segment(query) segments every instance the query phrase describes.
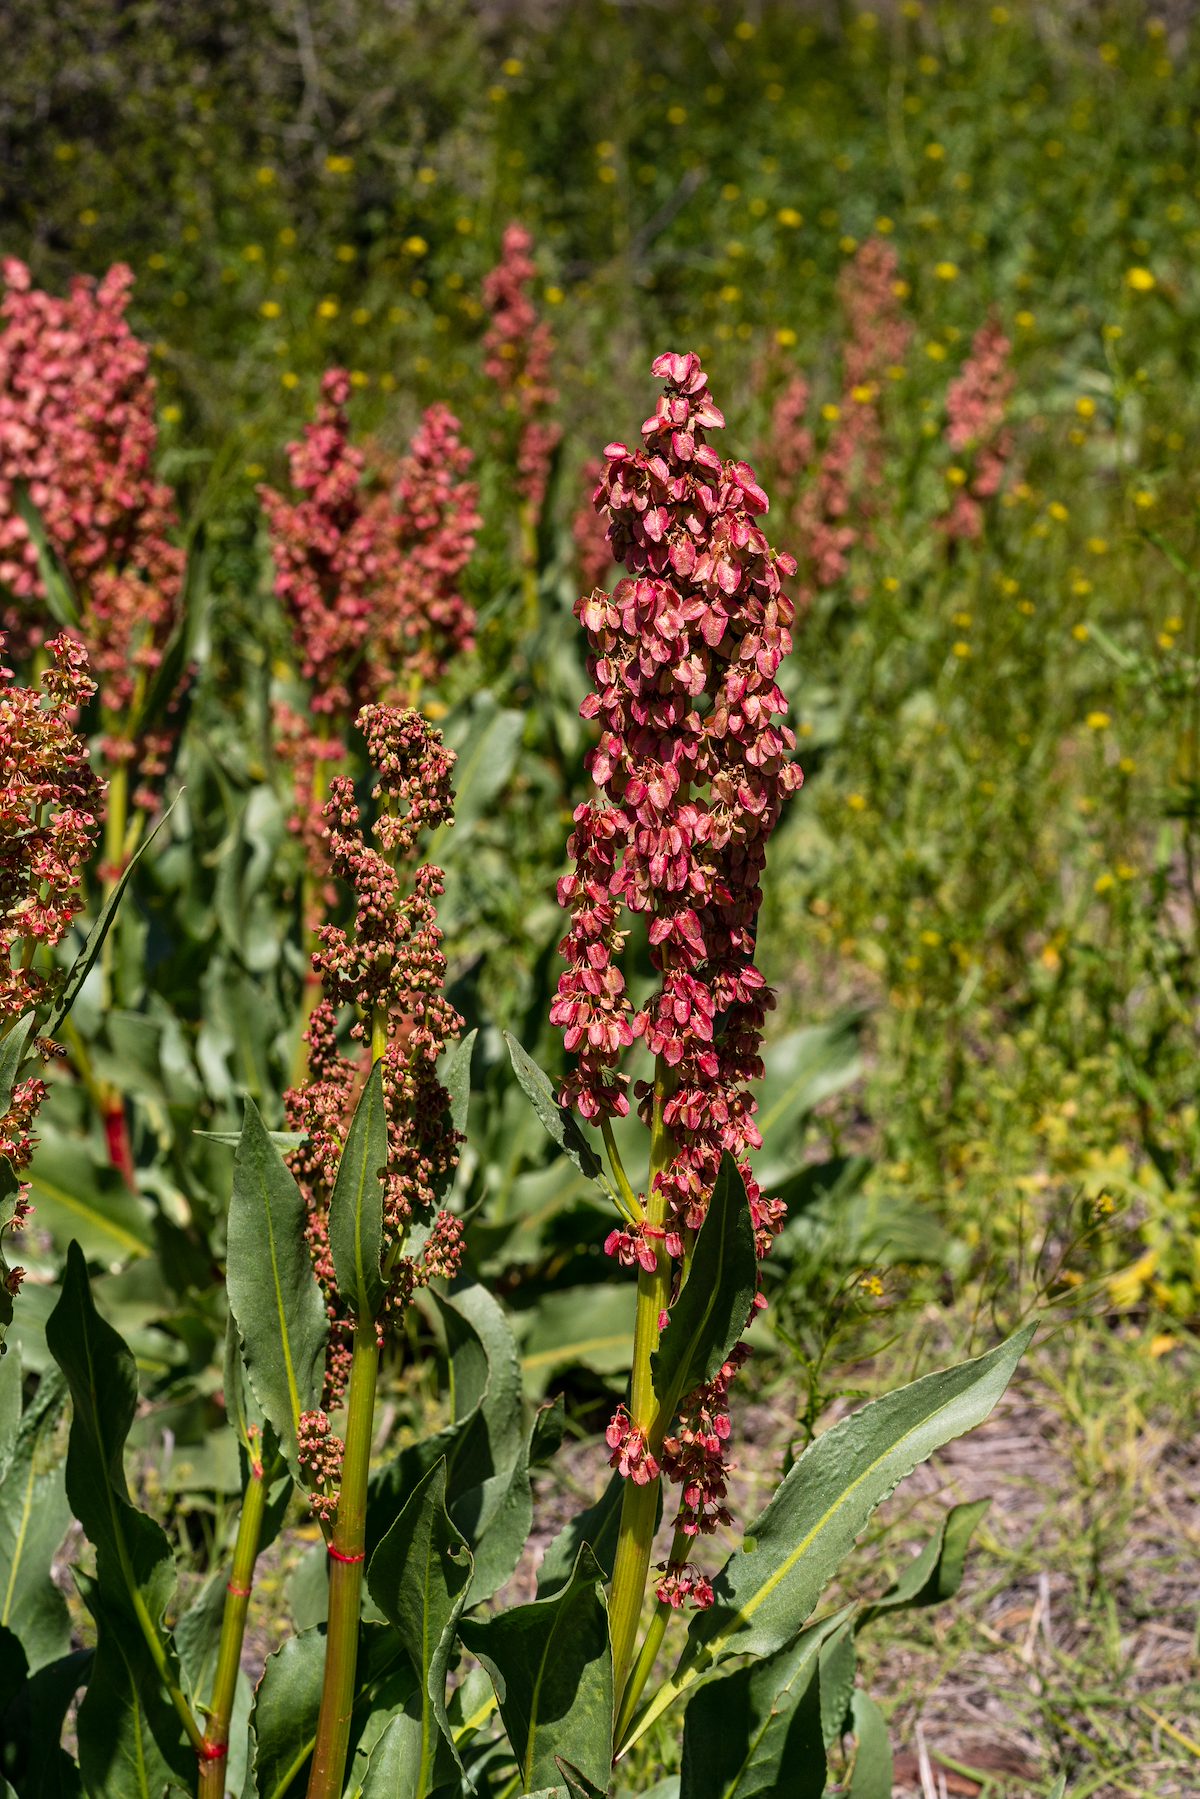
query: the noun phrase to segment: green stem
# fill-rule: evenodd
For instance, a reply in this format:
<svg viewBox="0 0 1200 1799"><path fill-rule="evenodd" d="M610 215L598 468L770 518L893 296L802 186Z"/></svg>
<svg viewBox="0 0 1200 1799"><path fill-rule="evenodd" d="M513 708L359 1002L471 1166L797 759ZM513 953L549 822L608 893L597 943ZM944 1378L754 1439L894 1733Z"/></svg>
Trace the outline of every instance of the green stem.
<svg viewBox="0 0 1200 1799"><path fill-rule="evenodd" d="M624 1203L625 1215L630 1223L639 1223L643 1221L644 1215L640 1201L634 1192L625 1170L610 1122L606 1117L601 1119L601 1131L620 1198Z"/></svg>
<svg viewBox="0 0 1200 1799"><path fill-rule="evenodd" d="M107 905L124 871L127 849L129 774L128 762L120 761L115 768L108 783L104 833L104 856L102 874L102 905ZM115 933L110 930L101 948L101 1007L106 1013L112 1002L111 989Z"/></svg>
<svg viewBox="0 0 1200 1799"><path fill-rule="evenodd" d="M525 634L531 641L538 630L540 611L538 584L536 518L528 501L522 503L519 516L520 532L520 556L524 602Z"/></svg>
<svg viewBox="0 0 1200 1799"><path fill-rule="evenodd" d="M671 1615L671 1606L660 1600L653 1614L640 1650L627 1683L623 1699L620 1704L614 1742L619 1751L624 1734L631 1723L641 1696L659 1653ZM686 1557L688 1540L682 1531L677 1528L669 1558L671 1563L682 1562Z"/></svg>
<svg viewBox="0 0 1200 1799"><path fill-rule="evenodd" d="M330 1548L329 1598L324 1681L307 1795L309 1799L340 1799L343 1789L355 1690L365 1543L366 1499L379 1354L375 1321L367 1317L356 1324L349 1390L347 1427L338 1510Z"/></svg>
<svg viewBox="0 0 1200 1799"><path fill-rule="evenodd" d="M246 1618L262 1530L266 1491L262 1463L252 1459L250 1477L243 1499L223 1614L216 1672L200 1760L198 1799L224 1799L230 1723L240 1665Z"/></svg>
<svg viewBox="0 0 1200 1799"><path fill-rule="evenodd" d="M653 1548L660 1478L639 1485L630 1479L625 1486L609 1603L614 1672L614 1694L623 1696L633 1659ZM660 1317L670 1298L671 1262L660 1242L653 1272L639 1269L630 1405L631 1425L644 1435L651 1453L657 1456L668 1420L660 1423L660 1408L653 1381L651 1359L658 1346ZM648 1185L645 1213L648 1226L661 1229L666 1217L666 1201L655 1180L673 1158L674 1145L662 1117L668 1090L668 1071L660 1057L655 1070L654 1105ZM657 1442L653 1440L656 1424L660 1424Z"/></svg>

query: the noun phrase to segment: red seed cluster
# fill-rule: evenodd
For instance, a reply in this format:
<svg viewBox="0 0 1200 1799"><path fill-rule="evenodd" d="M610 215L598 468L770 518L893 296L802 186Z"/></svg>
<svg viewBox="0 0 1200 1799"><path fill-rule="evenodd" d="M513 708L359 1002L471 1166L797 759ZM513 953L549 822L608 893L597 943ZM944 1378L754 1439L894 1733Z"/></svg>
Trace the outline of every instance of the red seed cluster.
<svg viewBox="0 0 1200 1799"><path fill-rule="evenodd" d="M378 694L416 692L418 685L440 683L451 662L474 647L475 612L460 592L462 575L471 556L480 524L476 486L464 478L473 461L471 450L461 442L459 421L447 407L437 403L426 411L407 452L388 475L387 488L372 511L378 525L387 578L371 636L370 650Z"/></svg>
<svg viewBox="0 0 1200 1799"><path fill-rule="evenodd" d="M445 964L434 904L443 889L440 869L418 866L405 890L397 866L411 859L420 833L453 821L452 758L435 730L414 711L371 705L358 716L376 774L374 827L365 835L351 780L336 776L323 814L331 871L353 895L353 925L325 924L314 960L324 991L309 1025L309 1080L286 1096L289 1127L304 1132L306 1140L290 1161L308 1201L310 1246L334 1327L327 1372L325 1405L337 1403L349 1368L348 1323L336 1286L327 1233L328 1204L351 1115L368 1068L373 1025L382 1027L386 1040L382 1061L389 1144L384 1197L385 1260L392 1274L391 1307L398 1311L432 1275L451 1276L461 1260L461 1221L438 1209L438 1198L457 1160L458 1137L447 1121L447 1095L437 1075L437 1059L463 1023L444 995ZM355 1014L349 1055L339 1046L338 1019L351 1006ZM404 1250L408 1232L415 1223L429 1228L419 1253Z"/></svg>
<svg viewBox="0 0 1200 1799"><path fill-rule="evenodd" d="M63 635L46 646L50 661L37 690L16 686L11 669L0 667L0 1021L6 1027L53 998L55 981L32 967L36 949L59 943L82 906L81 872L93 855L106 790L89 763L86 740L74 728L74 714L95 692L82 646ZM34 1148L33 1123L47 1090L39 1077L29 1077L16 1083L6 1112L0 1118L0 1152L17 1174L28 1165ZM9 1228L20 1229L31 1209L22 1185ZM7 1268L0 1256L0 1274L10 1294L18 1288L23 1270ZM55 1054L55 1046L43 1039L36 1045L43 1055Z"/></svg>
<svg viewBox="0 0 1200 1799"><path fill-rule="evenodd" d="M288 447L294 499L260 487L275 567L275 592L289 621L301 674L309 688L309 717L282 703L276 707L277 745L292 771L296 807L289 824L305 845L311 866L322 876L328 873L322 823L312 804L319 766L344 761L341 727L364 704L413 697L422 683L439 681L453 657L473 646L474 613L459 591L460 578L474 547L478 524L475 487L461 478L472 461L453 415L441 405L431 408L381 490L370 491L365 454L351 442L347 405L352 385L346 370L332 369L323 376L321 404L303 439Z"/></svg>
<svg viewBox="0 0 1200 1799"><path fill-rule="evenodd" d="M148 348L131 333L125 315L134 281L130 269L118 264L99 282L78 276L65 299L34 289L28 268L11 258L2 267L7 290L0 309L0 583L19 599L7 618L14 649L23 656L40 640L44 595L36 548L18 504L23 489L41 517L48 546L64 566L79 603L79 633L87 647L105 710L112 716L104 751L111 759L131 762L141 783L134 802L150 810L157 802L151 784L163 774L170 737L156 732L133 744L123 728L147 681L161 663L181 606L185 553L170 540L177 524L170 490L153 477L157 435Z"/></svg>
<svg viewBox="0 0 1200 1799"><path fill-rule="evenodd" d="M520 223L512 222L503 233L500 263L484 278L483 301L492 318L484 340L484 371L497 385L505 412L515 423L518 490L536 518L541 513L553 455L561 437L561 428L550 415L558 395L550 380L554 341L547 321L540 320L529 290L537 273L531 257L532 237Z"/></svg>
<svg viewBox="0 0 1200 1799"><path fill-rule="evenodd" d="M561 1096L590 1120L627 1112L627 1077L618 1066L637 1036L667 1068L672 1089L663 1116L682 1147L663 1178L674 1231L699 1228L723 1149L740 1159L759 1142L747 1082L761 1074L757 1043L772 998L753 959L766 844L786 796L801 780L775 674L790 645L791 603L781 591L780 576L795 569L790 557L775 557L756 521L768 503L748 464L723 462L705 436L723 423L696 356L668 355L653 365L668 386L644 431L644 452L612 443L595 499L608 517L612 552L632 571L610 594L596 590L575 606L589 641L588 667L596 688L580 709L601 728L587 765L603 796L578 807L569 847L576 869L559 882L559 900L573 913L553 1015L577 1061ZM635 1013L620 968L625 912L644 914L659 987ZM644 1083L637 1092L647 1119L653 1097ZM756 1221L769 1236L772 1213L765 1209Z"/></svg>
<svg viewBox="0 0 1200 1799"><path fill-rule="evenodd" d="M787 795L801 783L776 672L791 646L792 608L780 580L796 571L792 558L772 552L758 522L768 500L749 465L722 460L707 435L724 424L696 355L667 354L652 365L666 389L643 429L643 450L610 443L594 500L607 519L611 552L630 572L610 593L594 591L575 606L587 634L593 690L580 710L601 732L587 763L601 794L577 808L569 849L575 868L559 882L559 901L573 916L561 949L567 963L551 1013L575 1059L560 1099L594 1122L628 1110L625 1054L640 1037L657 1061L673 1155L657 1180L667 1212L663 1229L642 1225L612 1232L605 1247L624 1265L651 1268L659 1248L679 1263L703 1221L723 1151L733 1154L745 1178L760 1255L766 1253L785 1208L761 1195L746 1156L760 1144L750 1083L761 1075L760 1038L772 997L755 962L755 935L766 847ZM695 1395L685 1403L681 1437L663 1467L684 1485L681 1523L712 1529L723 1491L720 1470L699 1466L695 1444L711 1437ZM621 966L628 914L642 914L659 985L639 1010L632 1007ZM613 1463L635 1481L658 1473L647 1445L622 1408L608 1430ZM654 1090L645 1080L634 1089L644 1121L652 1119Z"/></svg>
<svg viewBox="0 0 1200 1799"><path fill-rule="evenodd" d="M971 355L947 390L945 440L950 450L966 464L967 479L955 491L950 508L938 523L949 539L974 540L983 534L985 502L998 494L1012 450L1012 434L1005 423L1014 377L1009 362L1011 347L996 318L990 318L973 337Z"/></svg>
<svg viewBox="0 0 1200 1799"><path fill-rule="evenodd" d="M288 449L291 483L300 498L292 501L265 486L258 489L267 520L275 569L275 592L289 620L302 674L310 689L310 708L318 715L338 715L350 709L357 668L369 637L380 568L377 524L371 519L363 486L364 454L351 443L346 407L351 387L348 372L334 368L323 376L317 417Z"/></svg>
<svg viewBox="0 0 1200 1799"><path fill-rule="evenodd" d="M843 352L842 384L833 428L822 454L815 460L814 433L807 422L810 388L802 376L794 376L777 400L772 417L772 459L781 478L790 482L806 475L793 507L791 521L801 548L804 579L814 590L834 586L848 571L850 551L867 533L885 475L883 421L880 397L889 368L902 364L913 332L898 297L898 262L894 249L880 239L869 239L860 247L839 280L838 295L847 331Z"/></svg>

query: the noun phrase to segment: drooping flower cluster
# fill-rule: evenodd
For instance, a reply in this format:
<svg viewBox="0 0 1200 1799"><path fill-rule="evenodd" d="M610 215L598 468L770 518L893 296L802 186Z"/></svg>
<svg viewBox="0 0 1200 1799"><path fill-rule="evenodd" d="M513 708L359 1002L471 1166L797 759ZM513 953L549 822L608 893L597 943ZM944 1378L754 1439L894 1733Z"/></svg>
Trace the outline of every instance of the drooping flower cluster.
<svg viewBox="0 0 1200 1799"><path fill-rule="evenodd" d="M550 379L554 341L547 321L540 320L529 290L537 273L530 254L533 238L521 224L512 222L503 233L500 263L484 278L483 299L492 319L484 339L484 371L497 385L505 411L515 423L518 491L536 521L542 508L553 455L561 437L561 428L550 415L558 397Z"/></svg>
<svg viewBox="0 0 1200 1799"><path fill-rule="evenodd" d="M970 356L947 391L945 441L956 459L951 473L957 477L950 506L938 523L951 540L975 540L984 532L984 503L998 494L1012 450L1012 435L1005 422L1014 378L1009 362L1011 345L994 316L974 334Z"/></svg>
<svg viewBox="0 0 1200 1799"><path fill-rule="evenodd" d="M379 692L386 694L391 683L412 693L421 685L439 683L453 659L474 647L475 612L459 591L461 579L475 546L475 535L482 521L477 510L477 486L463 478L473 462L472 452L461 440L459 420L442 404L428 408L405 456L396 465L373 511L380 535L387 578L372 633L371 660Z"/></svg>
<svg viewBox="0 0 1200 1799"><path fill-rule="evenodd" d="M444 995L445 965L435 903L442 890L441 870L427 865L416 867L406 892L399 869L411 859L420 833L453 820L452 756L439 736L415 711L368 705L358 717L376 775L376 822L366 836L350 779L335 776L324 812L331 870L353 895L353 925L323 925L314 962L323 992L309 1024L309 1081L285 1096L289 1128L304 1132L305 1144L291 1155L291 1166L306 1196L313 1263L326 1296L332 1328L325 1392L326 1409L340 1399L349 1369L349 1325L336 1286L327 1233L328 1206L346 1130L371 1062L371 1035L385 1034L382 1063L389 1146L384 1195L385 1261L391 1280L389 1308L398 1312L431 1276L454 1274L461 1258L461 1222L437 1204L457 1160L458 1137L447 1120L447 1095L437 1076L437 1059L463 1023ZM355 1011L349 1054L339 1047L338 1020L348 1007ZM311 1425L313 1454L336 1454L322 1425ZM429 1229L420 1251L405 1250L408 1232L417 1223Z"/></svg>
<svg viewBox="0 0 1200 1799"><path fill-rule="evenodd" d="M73 726L74 712L92 696L96 686L86 673L86 654L78 643L63 635L46 646L52 664L41 676L40 691L16 686L11 669L0 667L0 1030L6 1032L53 997L53 979L32 966L37 949L59 943L82 906L81 872L95 849L105 789L89 763L86 742ZM28 1165L34 1148L33 1123L46 1091L37 1076L17 1080L0 1123L0 1153L18 1174ZM26 1187L20 1186L12 1215L0 1228L20 1229L30 1211ZM19 1287L22 1269L9 1269L0 1255L0 1278L10 1295ZM55 1046L41 1038L36 1049L44 1056L55 1052Z"/></svg>
<svg viewBox="0 0 1200 1799"><path fill-rule="evenodd" d="M185 554L171 539L176 523L171 492L152 473L157 437L148 350L130 331L125 315L134 281L129 268L117 264L100 283L78 276L65 299L35 289L27 267L12 258L4 263L5 296L0 310L0 583L19 600L5 622L22 656L42 638L45 599L36 546L20 507L23 493L39 514L48 546L66 571L79 605L78 629L98 681L101 703L109 717L105 751L110 760L131 763L143 784L134 802L150 809L157 801L149 784L163 774L171 737L157 727L135 735L136 711L148 680L160 666L181 605Z"/></svg>
<svg viewBox="0 0 1200 1799"><path fill-rule="evenodd" d="M311 866L323 877L328 871L320 806L312 797L325 791L324 771L346 756L338 727L363 705L413 695L421 683L439 680L452 656L471 648L475 614L457 590L479 526L474 485L461 479L472 459L459 437L459 423L445 407L431 407L384 487L371 493L365 453L351 442L347 405L352 385L346 370L332 369L323 376L318 415L288 452L292 485L299 498L290 499L265 486L260 488L275 568L275 590L290 624L300 673L309 687L309 718L282 703L276 707L277 746L292 770L295 806L290 826L305 844Z"/></svg>
<svg viewBox="0 0 1200 1799"><path fill-rule="evenodd" d="M601 729L587 766L602 795L578 807L569 848L575 867L559 884L559 900L573 915L561 948L567 963L551 1013L576 1061L560 1097L593 1122L628 1111L623 1055L639 1037L656 1059L658 1099L675 1154L656 1179L665 1222L612 1232L607 1247L621 1262L646 1266L660 1248L678 1264L703 1221L723 1151L733 1154L746 1182L759 1252L765 1254L782 1221L783 1205L762 1195L746 1157L760 1143L750 1083L762 1074L759 1040L772 997L755 962L755 934L766 848L787 794L801 783L776 674L791 645L792 604L780 587L795 562L772 552L758 523L768 500L748 464L723 461L706 437L724 423L696 356L667 354L652 365L667 386L643 429L644 450L610 443L594 500L607 517L611 552L630 572L610 593L595 590L575 607L588 638L593 691L580 710ZM714 1528L722 1474L663 1446L663 1466L684 1484L681 1514L700 1531ZM635 1013L620 966L625 910L644 915L659 987ZM613 1460L635 1479L653 1479L651 1449L622 1410L609 1429ZM655 1114L655 1089L643 1081L634 1090L645 1122ZM695 1396L683 1406L686 1423L701 1401Z"/></svg>
<svg viewBox="0 0 1200 1799"><path fill-rule="evenodd" d="M913 330L900 305L897 257L893 248L880 239L869 239L861 246L838 280L838 295L846 326L840 397L824 410L833 425L822 451L817 456L814 431L808 422L810 390L802 375L792 377L773 407L771 457L781 481L802 483L791 508L790 521L802 549L803 576L809 590L831 587L847 573L850 553L867 532L884 476L885 447L881 395L888 370L902 364Z"/></svg>

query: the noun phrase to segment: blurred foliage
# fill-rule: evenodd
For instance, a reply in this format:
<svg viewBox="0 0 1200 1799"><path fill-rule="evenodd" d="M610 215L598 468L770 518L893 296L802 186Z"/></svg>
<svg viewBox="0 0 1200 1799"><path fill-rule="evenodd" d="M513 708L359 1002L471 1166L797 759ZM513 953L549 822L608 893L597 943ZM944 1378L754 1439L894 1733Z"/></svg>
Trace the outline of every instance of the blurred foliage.
<svg viewBox="0 0 1200 1799"><path fill-rule="evenodd" d="M548 1147L511 1075L502 1029L554 1071L560 1052L546 1021L562 919L553 898L588 737L576 714L585 684L570 517L586 496L579 466L644 416L650 355L665 347L698 349L729 421L724 450L773 468L772 403L802 370L819 416L841 402L838 279L869 236L895 247L912 342L880 398L886 462L871 520L842 579L810 600L786 675L807 779L773 843L759 953L780 1000L763 1093L763 1174L793 1207L771 1268L761 1365L807 1381L801 1430L910 1297L988 1303L1007 1324L1045 1299L1099 1308L1148 1358L1179 1353L1200 1312L1196 1002L1200 980L1200 513L1196 506L1200 58L1186 8L1059 4L764 7L277 3L259 9L67 0L51 12L0 12L0 233L47 287L126 259L137 273L133 325L154 346L164 476L178 487L190 547L193 679L169 788L180 795L112 936L113 1008L85 986L73 1026L128 1104L138 1191L115 1179L84 1087L55 1080L33 1173L36 1213L15 1329L26 1369L47 1366L42 1330L68 1238L77 1236L96 1275L96 1302L133 1348L149 1407L133 1428L183 1538L221 1537L237 1472L217 1457L229 1146L248 1092L276 1128L294 1061L304 971L288 782L272 744L271 705L292 679L254 492L311 415L320 372L336 361L353 371L355 433L394 451L432 399L452 405L476 454L484 529L467 577L479 642L430 703L460 754L459 824L438 847L455 1003L478 1028L471 1135L455 1198L470 1214L471 1269L510 1305L530 1393L566 1388L584 1422L624 1379L630 1301L600 1250L609 1219L589 1182ZM511 217L533 230L565 434L538 546L539 627L523 636L516 513L492 389L480 374L481 282ZM951 543L937 528L956 467L945 442L945 393L990 312L1013 342L1010 471L978 541ZM446 1399L433 1358L389 1371L395 1431L416 1434ZM772 480L771 540L788 544L793 493Z"/></svg>

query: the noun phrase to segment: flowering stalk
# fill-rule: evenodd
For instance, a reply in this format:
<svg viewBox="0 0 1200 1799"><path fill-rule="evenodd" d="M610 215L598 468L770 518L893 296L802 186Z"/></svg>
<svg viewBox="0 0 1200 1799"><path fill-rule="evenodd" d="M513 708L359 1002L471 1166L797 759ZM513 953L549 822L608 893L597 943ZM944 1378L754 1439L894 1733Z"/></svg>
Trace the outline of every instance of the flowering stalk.
<svg viewBox="0 0 1200 1799"><path fill-rule="evenodd" d="M994 316L974 334L970 356L947 391L945 441L956 460L947 473L954 493L949 508L936 523L950 542L978 540L984 529L984 504L999 492L1012 451L1012 433L1006 426L1007 406L1015 380L1009 363L1011 346Z"/></svg>
<svg viewBox="0 0 1200 1799"><path fill-rule="evenodd" d="M611 1461L627 1481L609 1603L618 1709L630 1674L652 1556L658 1488L663 1475L680 1488L674 1549L659 1569L658 1595L671 1608L712 1603L709 1582L680 1550L730 1519L724 1504L728 1384L748 1351L739 1345L715 1379L680 1400L656 1390L652 1360L686 1277L723 1153L732 1154L743 1176L759 1256L782 1225L783 1203L762 1197L746 1157L760 1142L748 1083L761 1074L758 1043L772 997L753 959L766 844L786 797L801 781L775 675L790 646L791 606L779 578L796 572L792 558L772 553L756 521L768 502L749 465L722 461L706 437L724 424L696 356L667 354L653 364L666 389L643 428L644 450L610 443L594 502L608 519L608 543L630 577L578 601L595 689L580 710L601 727L587 766L602 795L578 807L569 848L575 867L559 884L559 900L573 915L561 949L568 963L550 1014L577 1060L559 1096L612 1140L608 1121L629 1111L623 1056L640 1038L654 1059L654 1078L633 1087L650 1139L645 1192L636 1193L615 1165L626 1214L604 1246L621 1264L639 1270L630 1398L607 1427ZM617 959L625 941L621 909L644 916L659 987L635 1013Z"/></svg>
<svg viewBox="0 0 1200 1799"><path fill-rule="evenodd" d="M129 268L118 264L99 282L77 277L65 299L34 289L27 267L12 258L5 263L0 344L0 581L17 599L6 620L15 647L26 656L40 644L47 598L37 541L21 506L24 495L35 509L47 548L67 578L78 631L98 680L102 752L111 773L100 878L102 903L111 899L148 816L156 811L173 733L147 711L148 694L181 614L186 554L171 540L177 524L170 490L152 475L156 449L155 390L147 347L132 334L125 317L134 281ZM95 1083L81 1043L73 1046L81 1077L97 1095L112 1163L133 1186L134 1174L123 1096L108 1083ZM112 940L102 950L101 980L107 990L112 978Z"/></svg>
<svg viewBox="0 0 1200 1799"><path fill-rule="evenodd" d="M912 337L912 326L901 308L897 258L893 247L879 239L867 239L843 271L837 288L846 328L839 396L821 410L829 430L819 454L810 418L810 386L802 374L791 377L774 404L768 453L775 477L793 494L789 521L801 546L805 595L834 586L848 571L851 550L866 538L885 473L884 421L881 397L888 373L901 367Z"/></svg>
<svg viewBox="0 0 1200 1799"><path fill-rule="evenodd" d="M483 299L492 319L484 340L484 371L496 384L513 444L517 480L520 557L527 633L536 629L538 616L537 537L553 456L561 437L561 428L550 415L558 396L550 380L554 343L548 322L539 319L529 290L537 273L531 257L532 237L522 225L512 221L503 234L500 263L484 278Z"/></svg>
<svg viewBox="0 0 1200 1799"><path fill-rule="evenodd" d="M351 442L347 406L352 386L347 371L332 368L322 379L319 414L288 452L294 499L260 487L275 568L275 591L291 627L299 673L308 690L307 717L282 703L276 707L277 743L292 771L294 808L288 825L301 842L305 859L301 906L307 956L316 948L319 923L333 894L327 835L322 822L332 773L346 758L345 737L351 717L364 705L387 701L415 703L425 685L440 682L454 657L472 648L475 614L458 589L473 548L479 521L475 486L463 478L473 458L460 440L458 420L442 405L428 409L406 455L386 470L378 493L368 491L365 453ZM304 1038L320 988L314 980L305 988L296 1076L303 1073Z"/></svg>
<svg viewBox="0 0 1200 1799"><path fill-rule="evenodd" d="M452 1276L461 1260L461 1224L436 1203L457 1159L458 1137L446 1117L448 1098L437 1077L436 1060L462 1022L443 994L445 967L434 905L443 888L440 869L417 867L406 895L396 866L411 857L421 831L452 822L451 756L437 732L412 711L369 705L358 717L377 776L376 847L365 838L351 780L335 776L324 812L331 869L356 894L353 932L326 923L316 957L324 992L309 1024L310 1081L287 1097L289 1123L305 1131L307 1140L292 1162L308 1204L310 1246L332 1324L323 1407L301 1419L300 1459L309 1476L311 1501L327 1533L330 1567L325 1674L308 1799L337 1799L342 1789L354 1695L363 1572L367 1488L380 1351L386 1328L402 1315L416 1289L435 1275ZM339 1289L330 1234L332 1200L348 1124L365 1062L379 1071L386 1118L387 1158L382 1174L383 1249L371 1283L379 1289L379 1302ZM337 1010L353 1006L358 1057L340 1056L336 1040ZM345 1442L333 1435L329 1411L346 1394ZM414 1222L429 1222L428 1239L418 1255L405 1247Z"/></svg>
<svg viewBox="0 0 1200 1799"><path fill-rule="evenodd" d="M0 1040L52 1003L61 981L37 967L38 949L51 949L61 941L82 906L81 874L95 846L105 789L89 763L86 741L74 729L74 714L95 692L81 645L63 635L46 646L51 665L41 675L40 690L16 686L12 670L0 665ZM34 1122L47 1090L39 1075L23 1075L28 1058L46 1059L63 1051L40 1036L22 1054L0 1118L0 1154L17 1178L15 1196L0 1215L0 1240L23 1229L32 1210L21 1174L29 1164L35 1147ZM8 1264L0 1248L0 1339L12 1313L12 1304L25 1270Z"/></svg>

